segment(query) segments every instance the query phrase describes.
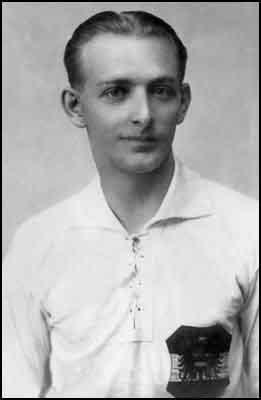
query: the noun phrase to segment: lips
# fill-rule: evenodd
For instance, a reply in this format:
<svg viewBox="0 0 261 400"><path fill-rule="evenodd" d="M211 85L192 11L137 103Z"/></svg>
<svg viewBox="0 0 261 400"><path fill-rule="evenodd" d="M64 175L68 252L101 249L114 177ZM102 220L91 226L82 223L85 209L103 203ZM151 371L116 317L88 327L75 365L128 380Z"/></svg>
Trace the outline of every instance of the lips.
<svg viewBox="0 0 261 400"><path fill-rule="evenodd" d="M130 141L141 142L141 143L154 142L156 141L156 139L152 137L142 137L130 136L128 137L122 137L122 140Z"/></svg>

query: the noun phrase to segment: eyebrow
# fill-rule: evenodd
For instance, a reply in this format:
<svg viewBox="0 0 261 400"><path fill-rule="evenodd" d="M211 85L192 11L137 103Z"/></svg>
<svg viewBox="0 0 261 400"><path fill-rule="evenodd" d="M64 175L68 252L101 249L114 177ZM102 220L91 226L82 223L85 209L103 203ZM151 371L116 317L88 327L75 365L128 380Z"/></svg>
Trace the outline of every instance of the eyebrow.
<svg viewBox="0 0 261 400"><path fill-rule="evenodd" d="M112 85L129 85L129 86L133 84L134 80L133 80L129 78L119 78L121 77L113 79L98 82L96 86L98 87ZM179 79L168 76L160 76L152 79L147 83L150 84L177 84L178 82L178 80Z"/></svg>

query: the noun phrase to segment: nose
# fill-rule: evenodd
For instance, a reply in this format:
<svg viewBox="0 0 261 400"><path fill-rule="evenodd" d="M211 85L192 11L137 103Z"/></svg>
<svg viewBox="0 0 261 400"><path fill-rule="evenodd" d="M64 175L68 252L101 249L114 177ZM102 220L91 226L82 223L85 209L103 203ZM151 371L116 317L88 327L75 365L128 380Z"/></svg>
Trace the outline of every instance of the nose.
<svg viewBox="0 0 261 400"><path fill-rule="evenodd" d="M149 98L148 95L144 89L139 89L141 90L137 90L133 98L133 103L131 115L131 120L132 124L143 127L145 127L150 124L151 120L152 120L152 116Z"/></svg>

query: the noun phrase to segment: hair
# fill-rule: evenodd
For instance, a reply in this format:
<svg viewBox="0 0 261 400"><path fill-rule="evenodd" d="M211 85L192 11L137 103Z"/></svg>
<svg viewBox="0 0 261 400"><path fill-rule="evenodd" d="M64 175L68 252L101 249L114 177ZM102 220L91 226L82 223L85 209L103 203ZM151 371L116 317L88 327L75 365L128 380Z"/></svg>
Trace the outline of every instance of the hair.
<svg viewBox="0 0 261 400"><path fill-rule="evenodd" d="M183 81L185 74L187 59L187 50L175 31L170 25L160 18L147 12L141 11L127 11L119 13L112 11L106 11L94 15L82 23L77 27L65 48L64 59L64 63L67 73L70 85L74 88L81 88L84 84L86 79L83 75L80 67L82 47L93 38L99 34L110 33L128 36L165 38L173 44L177 53L179 61L179 77L181 82Z"/></svg>

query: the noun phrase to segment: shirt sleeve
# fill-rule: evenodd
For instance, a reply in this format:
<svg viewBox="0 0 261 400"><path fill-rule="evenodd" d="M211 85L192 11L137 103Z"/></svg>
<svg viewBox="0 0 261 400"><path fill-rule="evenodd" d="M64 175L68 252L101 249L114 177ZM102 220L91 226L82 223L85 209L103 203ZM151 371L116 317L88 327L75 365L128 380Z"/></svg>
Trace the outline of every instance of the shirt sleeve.
<svg viewBox="0 0 261 400"><path fill-rule="evenodd" d="M258 256L256 251L253 264L255 267L254 275L250 282L248 296L245 304L240 316L241 327L244 345L244 364L246 385L248 392L248 398L259 398L259 279Z"/></svg>
<svg viewBox="0 0 261 400"><path fill-rule="evenodd" d="M50 350L49 332L44 313L41 308L41 303L39 299L35 294L33 290L33 282L31 278L32 269L36 268L37 256L40 251L37 247L35 238L32 232L27 229L21 229L16 235L11 247L3 263L3 278L2 282L3 290L2 315L3 338L2 342L3 366L2 364L3 378L3 398L31 398L44 397L44 393L50 383L48 363Z"/></svg>

